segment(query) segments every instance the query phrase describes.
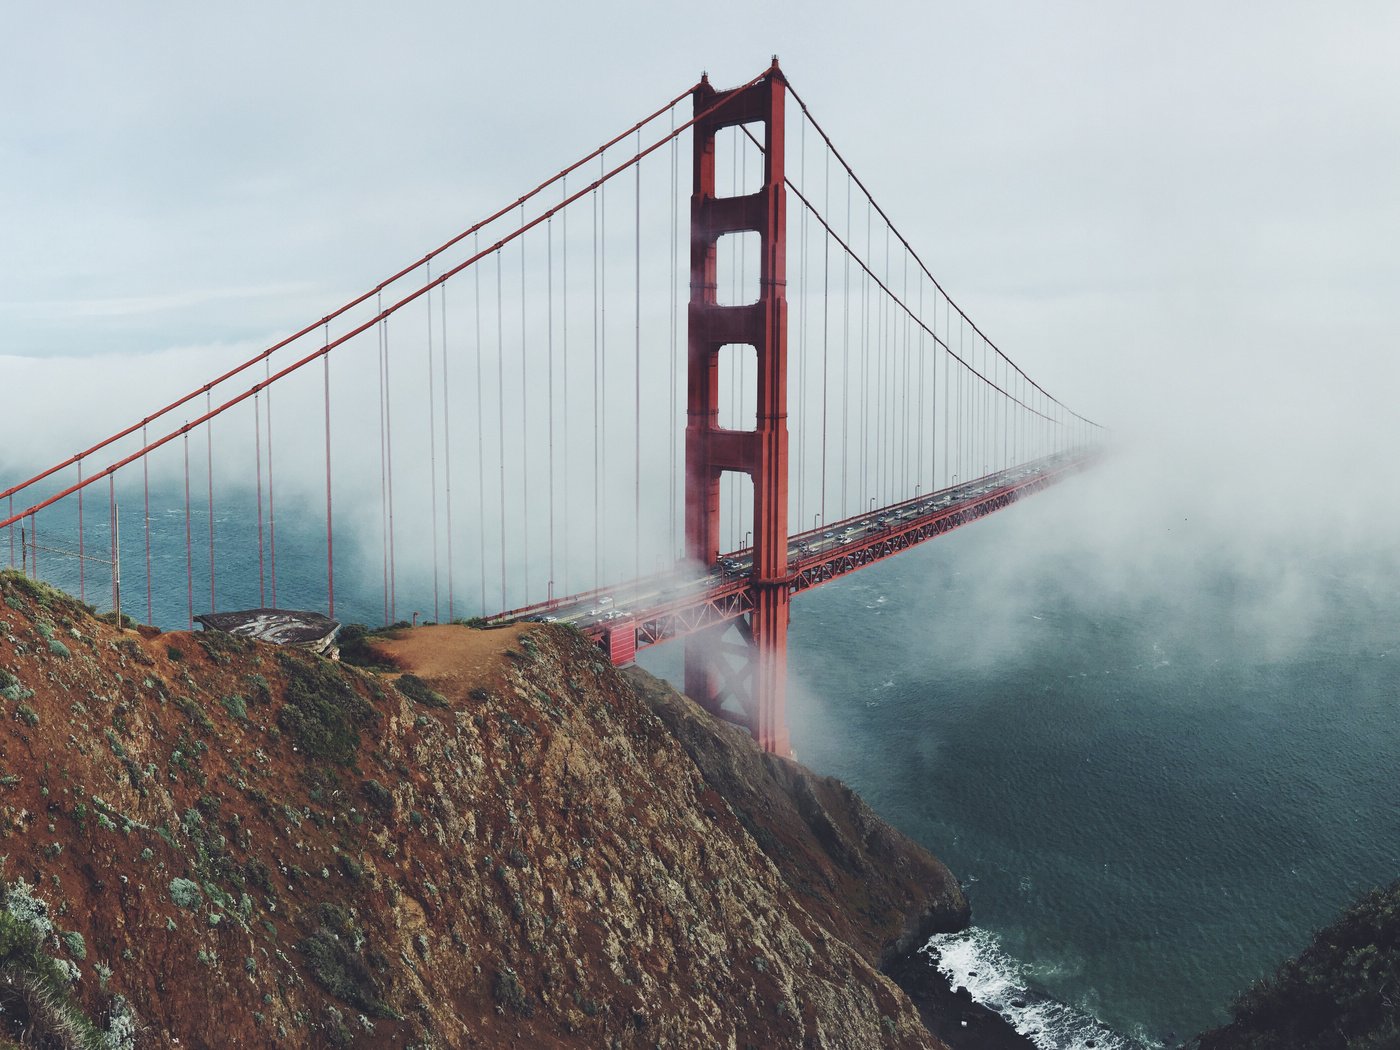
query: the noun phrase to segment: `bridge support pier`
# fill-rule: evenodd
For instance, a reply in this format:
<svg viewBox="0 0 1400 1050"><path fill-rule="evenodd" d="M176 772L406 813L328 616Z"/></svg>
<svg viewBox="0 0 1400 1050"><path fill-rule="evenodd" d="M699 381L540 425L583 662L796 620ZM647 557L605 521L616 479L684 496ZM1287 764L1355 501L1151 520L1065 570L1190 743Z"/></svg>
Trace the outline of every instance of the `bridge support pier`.
<svg viewBox="0 0 1400 1050"><path fill-rule="evenodd" d="M752 612L739 629L748 645L744 670L732 669L724 658L727 645L704 635L686 641L686 692L713 712L746 724L765 751L790 753L785 711L786 639L789 614L788 519L787 340L784 126L785 80L775 61L767 76L747 87L719 93L704 78L694 94L694 177L691 207L691 294L688 313L688 396L685 511L687 556L708 566L720 556L721 473L736 470L752 476L754 493L753 558L750 585ZM716 198L715 138L724 127L763 125L764 181L754 194ZM722 346L751 344L757 359L757 413L754 431L736 431L718 426L718 360ZM757 303L720 306L717 296L717 242L722 235L754 231L761 237L760 288ZM724 707L726 700L740 708L738 713Z"/></svg>

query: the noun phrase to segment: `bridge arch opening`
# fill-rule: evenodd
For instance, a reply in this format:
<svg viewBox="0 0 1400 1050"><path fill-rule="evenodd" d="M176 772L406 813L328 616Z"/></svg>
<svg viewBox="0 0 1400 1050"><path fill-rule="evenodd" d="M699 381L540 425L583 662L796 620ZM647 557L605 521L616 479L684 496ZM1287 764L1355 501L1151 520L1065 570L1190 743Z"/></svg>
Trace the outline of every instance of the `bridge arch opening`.
<svg viewBox="0 0 1400 1050"><path fill-rule="evenodd" d="M719 392L718 425L730 430L751 431L757 427L757 349L750 344L726 344L720 348L718 356L718 386Z"/></svg>
<svg viewBox="0 0 1400 1050"><path fill-rule="evenodd" d="M720 235L716 240L716 301L719 306L746 306L759 302L762 240L761 234L754 229Z"/></svg>
<svg viewBox="0 0 1400 1050"><path fill-rule="evenodd" d="M733 125L717 133L714 138L715 158L715 197L719 199L755 194L764 187L764 161L762 151L757 144L764 141L767 132L763 122L755 121L744 124Z"/></svg>

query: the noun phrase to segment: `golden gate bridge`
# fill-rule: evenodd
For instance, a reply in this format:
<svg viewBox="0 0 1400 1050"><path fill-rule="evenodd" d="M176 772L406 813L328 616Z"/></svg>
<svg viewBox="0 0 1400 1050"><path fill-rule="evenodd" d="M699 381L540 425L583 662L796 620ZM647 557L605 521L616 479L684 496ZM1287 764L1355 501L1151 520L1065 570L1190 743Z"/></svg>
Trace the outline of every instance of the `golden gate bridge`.
<svg viewBox="0 0 1400 1050"><path fill-rule="evenodd" d="M332 616L352 580L355 614L393 624L407 608L431 607L432 620L560 620L587 632L617 664L655 643L684 638L686 692L717 715L746 726L765 749L786 754L786 637L792 597L999 510L1093 462L1104 432L1030 378L947 294L774 62L759 75L730 91L701 80L577 161L338 308L81 451L0 490L0 561L165 626L192 627L197 613L280 605L313 601ZM306 564L325 566L308 598Z"/></svg>

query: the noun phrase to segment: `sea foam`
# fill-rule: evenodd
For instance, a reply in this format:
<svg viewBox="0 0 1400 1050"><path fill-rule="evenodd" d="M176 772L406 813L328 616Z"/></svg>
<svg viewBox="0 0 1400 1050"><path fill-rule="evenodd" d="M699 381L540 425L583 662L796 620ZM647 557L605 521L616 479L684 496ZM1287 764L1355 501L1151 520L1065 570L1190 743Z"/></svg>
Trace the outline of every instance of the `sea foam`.
<svg viewBox="0 0 1400 1050"><path fill-rule="evenodd" d="M1161 1045L1117 1033L1089 1013L1067 1005L1031 988L1023 968L1003 950L994 934L974 927L958 933L934 935L923 950L954 988L964 987L975 1001L1000 1014L1018 1032L1030 1038L1041 1050L1148 1050Z"/></svg>

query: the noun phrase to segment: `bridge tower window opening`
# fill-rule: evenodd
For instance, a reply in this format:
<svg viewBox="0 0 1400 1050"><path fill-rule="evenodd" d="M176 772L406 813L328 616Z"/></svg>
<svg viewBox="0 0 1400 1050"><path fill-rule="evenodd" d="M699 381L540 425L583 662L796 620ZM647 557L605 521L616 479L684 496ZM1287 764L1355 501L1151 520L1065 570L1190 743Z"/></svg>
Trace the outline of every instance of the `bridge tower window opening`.
<svg viewBox="0 0 1400 1050"><path fill-rule="evenodd" d="M760 144L765 134L765 125L760 121L729 126L714 137L715 159L715 199L742 197L758 193L764 186L764 163Z"/></svg>
<svg viewBox="0 0 1400 1050"><path fill-rule="evenodd" d="M717 239L716 254L716 303L721 306L746 306L759 302L762 240L760 232L753 230L746 230L722 235Z"/></svg>
<svg viewBox="0 0 1400 1050"><path fill-rule="evenodd" d="M729 430L753 431L757 424L757 394L756 390L757 364L756 349L750 344L726 344L720 348L718 358L720 401L718 409L718 426Z"/></svg>

